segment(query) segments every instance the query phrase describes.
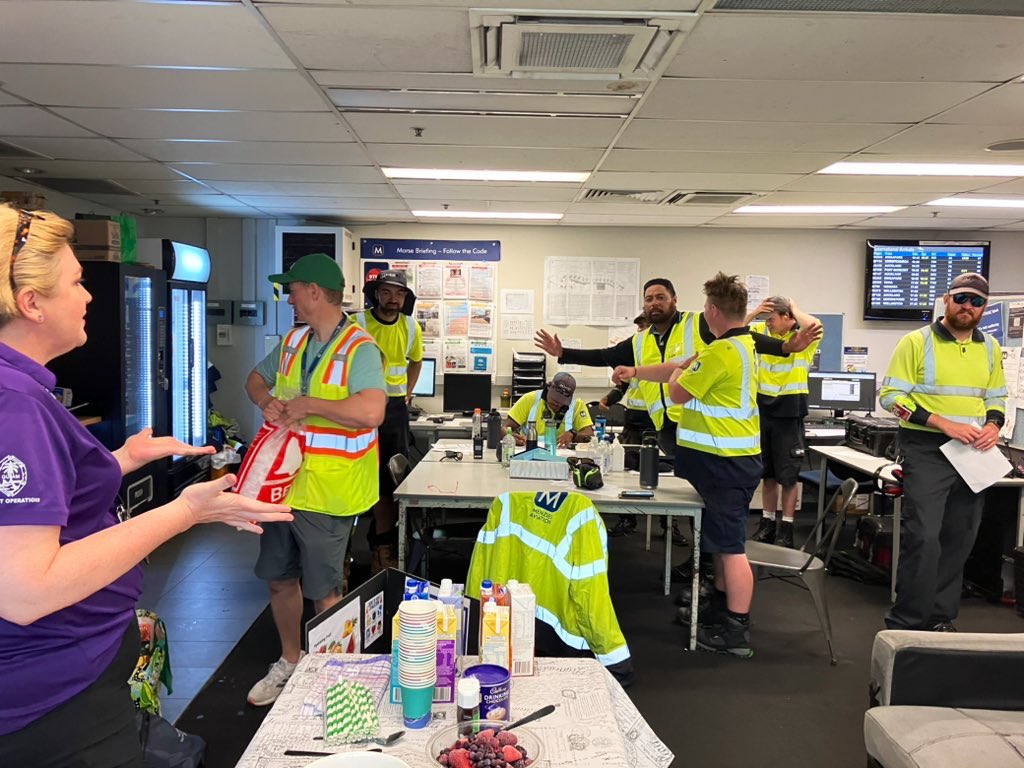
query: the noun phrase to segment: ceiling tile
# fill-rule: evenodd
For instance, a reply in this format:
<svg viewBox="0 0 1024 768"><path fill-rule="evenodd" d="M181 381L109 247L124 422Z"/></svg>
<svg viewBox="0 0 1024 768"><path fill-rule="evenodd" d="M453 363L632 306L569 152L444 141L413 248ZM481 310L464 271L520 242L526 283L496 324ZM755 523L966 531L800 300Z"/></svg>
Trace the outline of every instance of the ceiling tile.
<svg viewBox="0 0 1024 768"><path fill-rule="evenodd" d="M1010 139L1021 138L1022 129L1021 125L1006 124L963 125L923 124L912 127L900 134L871 146L872 155L901 155L912 161L918 155L957 156L963 158L973 158L975 162L994 163L1020 163L1009 157L1003 157L1015 153L993 153L986 151L985 147L995 142ZM877 157L872 159L884 161L892 158Z"/></svg>
<svg viewBox="0 0 1024 768"><path fill-rule="evenodd" d="M100 138L34 138L23 137L11 139L11 143L56 159L91 161L131 161L144 159L138 154L112 141ZM35 166L35 161L28 163Z"/></svg>
<svg viewBox="0 0 1024 768"><path fill-rule="evenodd" d="M244 195L236 195L237 199L242 203L255 206L279 209L301 210L306 208L313 209L336 208L342 209L359 208L367 210L406 210L407 207L403 201L395 198L331 197L307 197L287 195L279 196L262 195L258 196Z"/></svg>
<svg viewBox="0 0 1024 768"><path fill-rule="evenodd" d="M655 149L726 150L761 152L856 152L895 134L908 126L897 124L862 124L784 123L780 122L762 123L637 119L630 124L617 144L619 148Z"/></svg>
<svg viewBox="0 0 1024 768"><path fill-rule="evenodd" d="M898 205L906 206L914 205L934 199L931 194L918 192L806 192L785 190L772 193L755 201L760 205Z"/></svg>
<svg viewBox="0 0 1024 768"><path fill-rule="evenodd" d="M680 150L649 150L613 149L600 167L602 171L618 171L639 172L644 171L706 173L744 173L748 174L771 173L801 174L813 172L846 158L846 153L770 152L704 152Z"/></svg>
<svg viewBox="0 0 1024 768"><path fill-rule="evenodd" d="M359 164L367 162L362 149L355 143L255 142L245 142L165 141L127 139L123 144L142 154L160 161L180 163L186 162L255 163L288 164L292 163L309 164L323 163L332 164Z"/></svg>
<svg viewBox="0 0 1024 768"><path fill-rule="evenodd" d="M405 198L414 198L450 201L472 200L554 202L568 202L574 199L579 190L579 185L543 184L466 184L394 180L399 193Z"/></svg>
<svg viewBox="0 0 1024 768"><path fill-rule="evenodd" d="M72 108L57 108L59 114L96 132L110 137L152 139L199 139L249 141L282 141L343 142L351 140L351 135L331 112L170 111Z"/></svg>
<svg viewBox="0 0 1024 768"><path fill-rule="evenodd" d="M293 68L290 60L260 23L257 17L240 4L119 2L74 2L70 0L11 0L3 4L4 23L0 30L0 46L4 61L24 63L55 63L213 67Z"/></svg>
<svg viewBox="0 0 1024 768"><path fill-rule="evenodd" d="M385 178L376 168L367 166L311 165L302 164L286 165L268 163L242 164L208 162L174 163L174 168L193 178L214 181L264 182L269 184L283 182L317 182L364 184L385 183Z"/></svg>
<svg viewBox="0 0 1024 768"><path fill-rule="evenodd" d="M620 11L623 7L622 0L559 0L553 5L560 10L583 11ZM701 0L644 0L643 5L644 9L650 11L694 11L699 7ZM443 5L449 8L467 8L506 9L510 6L508 0L444 0ZM437 0L375 0L373 5L383 7L434 7L440 4ZM270 0L274 5L287 4L300 4L310 6L350 6L353 0ZM540 7L544 3L532 2L517 2L516 7ZM260 1L256 4L262 8L268 3Z"/></svg>
<svg viewBox="0 0 1024 768"><path fill-rule="evenodd" d="M6 136L67 137L88 137L94 135L88 131L42 109L31 106L2 106L0 110L0 133Z"/></svg>
<svg viewBox="0 0 1024 768"><path fill-rule="evenodd" d="M401 144L383 144L376 143L368 145L368 153L383 167L491 169L504 170L577 171L590 171L602 156L602 150L567 148L558 149L538 148L473 147Z"/></svg>
<svg viewBox="0 0 1024 768"><path fill-rule="evenodd" d="M1024 230L1024 219L1010 224L1005 224L995 227L995 229L1002 230L1012 230L1017 231Z"/></svg>
<svg viewBox="0 0 1024 768"><path fill-rule="evenodd" d="M616 226L620 227L641 226L685 227L701 226L709 221L714 217L689 217L675 216L671 217L647 216L636 214L615 215L603 214L592 214L568 212L558 224L570 226Z"/></svg>
<svg viewBox="0 0 1024 768"><path fill-rule="evenodd" d="M507 212L541 212L560 213L565 211L568 206L567 202L550 201L546 202L483 200L460 200L457 205L450 206L449 210L478 211ZM444 210L443 205L440 201L432 199L405 198L405 202L410 210Z"/></svg>
<svg viewBox="0 0 1024 768"><path fill-rule="evenodd" d="M6 106L9 105L23 105L26 103L17 97L3 91L0 91L0 105ZM0 75L0 84L5 84L4 79Z"/></svg>
<svg viewBox="0 0 1024 768"><path fill-rule="evenodd" d="M772 215L730 214L718 218L708 224L708 226L738 228L784 228L793 229L836 228L855 223L863 219L864 215Z"/></svg>
<svg viewBox="0 0 1024 768"><path fill-rule="evenodd" d="M1003 82L1021 74L1020 50L1024 49L1024 25L1017 19L960 15L914 14L713 13L706 13L685 40L679 54L665 71L671 77L742 79L805 80L810 72L819 80L892 82L890 81Z"/></svg>
<svg viewBox="0 0 1024 768"><path fill-rule="evenodd" d="M277 197L294 195L308 197L350 197L354 198L373 197L395 198L395 194L392 188L385 183L375 184L316 183L296 182L226 181L212 181L208 184L222 192L234 195L258 196L263 195Z"/></svg>
<svg viewBox="0 0 1024 768"><path fill-rule="evenodd" d="M201 206L188 206L166 205L161 204L159 208L163 213L153 217L157 221L167 218L188 218L192 217L203 218L263 218L267 215L258 209L247 207L238 207L218 209L217 210Z"/></svg>
<svg viewBox="0 0 1024 768"><path fill-rule="evenodd" d="M945 112L934 121L946 124L985 124L1018 125L1024 124L1024 85L1018 80L996 87L962 105ZM1024 128L1018 135L1024 137Z"/></svg>
<svg viewBox="0 0 1024 768"><path fill-rule="evenodd" d="M599 171L591 176L587 183L588 188L628 190L661 189L667 190L678 189L712 191L771 191L797 178L797 175L773 174L657 173L653 172L639 173Z"/></svg>
<svg viewBox="0 0 1024 768"><path fill-rule="evenodd" d="M952 237L962 238L965 233L988 227L1004 224L1013 219L982 219L950 218L934 219L918 217L907 217L901 216L905 212L901 211L896 214L866 219L853 225L859 228L869 228L879 230L890 228L921 229L931 229L949 232Z"/></svg>
<svg viewBox="0 0 1024 768"><path fill-rule="evenodd" d="M180 175L163 165L151 162L101 162L62 160L43 160L33 159L29 161L0 160L0 173L8 175L18 175L14 170L15 166L20 167L28 165L56 178L143 179L181 179Z"/></svg>
<svg viewBox="0 0 1024 768"><path fill-rule="evenodd" d="M876 123L909 123L924 120L986 90L990 84L929 82L909 83L743 80L716 80L664 78L656 85L637 116L645 118L757 122Z"/></svg>
<svg viewBox="0 0 1024 768"><path fill-rule="evenodd" d="M448 116L366 113L349 113L344 114L361 140L367 143L398 143L421 144L426 143L446 145L504 147L550 147L603 148L608 145L623 123L619 118L529 117L508 117L452 115ZM415 136L414 127L423 128L422 138Z"/></svg>
<svg viewBox="0 0 1024 768"><path fill-rule="evenodd" d="M111 179L132 191L150 197L157 197L162 195L175 196L189 194L207 194L217 192L209 187L197 182L184 179L172 180L158 180L120 179L115 177Z"/></svg>
<svg viewBox="0 0 1024 768"><path fill-rule="evenodd" d="M467 72L472 70L468 13L453 9L405 8L399 13L383 13L377 8L282 6L263 4L260 9L264 16L288 47L306 68L363 71Z"/></svg>
<svg viewBox="0 0 1024 768"><path fill-rule="evenodd" d="M1013 196L1024 195L1024 179L1019 178L1014 180L984 179L975 179L975 184L979 182L988 186L977 186L973 191L983 191L987 194L998 196Z"/></svg>
<svg viewBox="0 0 1024 768"><path fill-rule="evenodd" d="M729 213L734 206L660 205L652 203L619 203L600 200L575 202L566 211L575 215L622 217L634 216L646 219L689 219L707 221Z"/></svg>
<svg viewBox="0 0 1024 768"><path fill-rule="evenodd" d="M39 104L56 106L140 108L303 110L313 111L326 108L323 96L296 71L264 70L225 70L31 64L0 64L0 81L6 89Z"/></svg>
<svg viewBox="0 0 1024 768"><path fill-rule="evenodd" d="M950 219L967 220L990 219L1001 219L1005 221L1013 221L1024 217L1024 209L984 208L945 206L930 206L921 204L894 213L901 218L911 218L915 217L946 220Z"/></svg>

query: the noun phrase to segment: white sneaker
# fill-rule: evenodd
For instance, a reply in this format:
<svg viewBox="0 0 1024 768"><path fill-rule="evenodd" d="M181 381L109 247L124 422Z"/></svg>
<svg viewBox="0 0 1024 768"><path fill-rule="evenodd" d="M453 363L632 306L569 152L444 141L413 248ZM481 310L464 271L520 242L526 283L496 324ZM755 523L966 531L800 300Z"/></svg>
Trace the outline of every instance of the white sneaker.
<svg viewBox="0 0 1024 768"><path fill-rule="evenodd" d="M289 663L282 657L271 665L266 676L255 684L250 690L247 697L248 703L254 706L266 706L274 703L297 667L297 663ZM305 656L305 652L300 652L300 659Z"/></svg>

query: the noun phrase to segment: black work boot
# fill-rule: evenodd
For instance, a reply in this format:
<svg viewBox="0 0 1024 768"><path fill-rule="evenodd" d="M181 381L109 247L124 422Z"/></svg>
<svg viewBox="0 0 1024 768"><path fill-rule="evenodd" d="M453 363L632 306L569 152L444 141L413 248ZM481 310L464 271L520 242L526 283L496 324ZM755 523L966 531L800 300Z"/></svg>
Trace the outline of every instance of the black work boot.
<svg viewBox="0 0 1024 768"><path fill-rule="evenodd" d="M697 645L704 650L733 655L742 658L749 658L753 656L754 652L750 644L749 623L743 623L728 614L717 619L716 623L711 626L699 625L697 631Z"/></svg>
<svg viewBox="0 0 1024 768"><path fill-rule="evenodd" d="M712 580L701 578L698 583L698 598L700 602L710 599L715 592L714 584ZM682 588L676 597L675 604L678 606L689 606L692 602L692 594L691 584L687 583Z"/></svg>
<svg viewBox="0 0 1024 768"><path fill-rule="evenodd" d="M705 595L703 589L699 593L699 597L697 609L697 617L698 625L702 627L714 625L726 616L727 610L725 593L718 592L711 584L710 594ZM692 615L693 604L688 604L677 609L676 623L689 627Z"/></svg>
<svg viewBox="0 0 1024 768"><path fill-rule="evenodd" d="M607 530L608 537L618 537L632 534L635 530L636 526L636 520L634 516L621 515L617 523L612 528Z"/></svg>
<svg viewBox="0 0 1024 768"><path fill-rule="evenodd" d="M683 547L687 546L689 542L688 538L679 530L677 520L672 520L671 526L672 534L672 541L673 545ZM661 530L663 536L667 526L665 522L666 518L662 516Z"/></svg>
<svg viewBox="0 0 1024 768"><path fill-rule="evenodd" d="M793 534L794 524L793 522L782 520L779 525L779 529L775 538L774 544L782 547L793 548L794 544Z"/></svg>
<svg viewBox="0 0 1024 768"><path fill-rule="evenodd" d="M776 535L776 522L774 518L769 518L762 516L758 530L751 536L751 541L766 543L775 543Z"/></svg>

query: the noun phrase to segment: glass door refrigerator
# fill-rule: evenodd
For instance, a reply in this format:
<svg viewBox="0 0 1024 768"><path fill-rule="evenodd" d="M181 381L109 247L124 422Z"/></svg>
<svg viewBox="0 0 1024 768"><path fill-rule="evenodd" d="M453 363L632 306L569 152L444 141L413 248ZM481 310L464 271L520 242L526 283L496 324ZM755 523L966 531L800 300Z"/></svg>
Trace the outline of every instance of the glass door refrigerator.
<svg viewBox="0 0 1024 768"><path fill-rule="evenodd" d="M207 374L206 321L207 286L211 268L209 253L206 249L169 240L162 240L163 261L167 277L169 352L168 376L170 392L168 407L170 433L183 442L196 446L207 445ZM195 457L176 457L172 459L168 478L170 498L174 498L188 485L209 478L210 461L208 456Z"/></svg>
<svg viewBox="0 0 1024 768"><path fill-rule="evenodd" d="M93 297L86 314L87 343L54 361L49 366L56 376L58 385L72 388L76 415L91 422L90 430L110 451L121 447L127 438L149 427L157 436L167 434L166 408L167 388L166 282L163 271L143 266L99 261L82 261L84 283ZM133 514L163 503L167 500L167 460L154 462L124 477L120 502Z"/></svg>

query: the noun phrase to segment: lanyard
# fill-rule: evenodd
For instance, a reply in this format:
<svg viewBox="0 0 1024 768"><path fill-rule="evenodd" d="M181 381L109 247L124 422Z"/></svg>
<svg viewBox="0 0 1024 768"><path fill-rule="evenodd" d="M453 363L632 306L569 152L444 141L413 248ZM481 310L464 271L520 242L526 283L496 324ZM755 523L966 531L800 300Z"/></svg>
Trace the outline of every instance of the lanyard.
<svg viewBox="0 0 1024 768"><path fill-rule="evenodd" d="M310 332L311 336L303 349L301 376L301 393L307 396L309 389L309 385L312 374L315 371L327 349L331 347L337 336L346 322L346 318L343 313L342 319L332 333L329 339L320 349L313 360L312 365L307 367L307 362L310 344L315 336L315 332L311 327Z"/></svg>

